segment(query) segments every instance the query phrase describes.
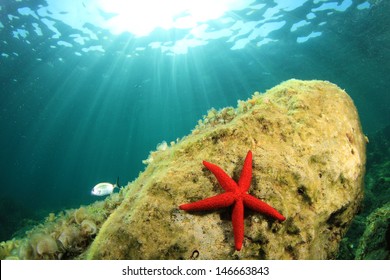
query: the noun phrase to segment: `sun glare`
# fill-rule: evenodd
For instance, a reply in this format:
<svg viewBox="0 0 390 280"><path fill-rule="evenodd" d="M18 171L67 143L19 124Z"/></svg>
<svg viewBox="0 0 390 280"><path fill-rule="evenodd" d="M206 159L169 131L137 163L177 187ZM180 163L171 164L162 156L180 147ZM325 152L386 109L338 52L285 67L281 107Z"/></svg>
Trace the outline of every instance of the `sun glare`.
<svg viewBox="0 0 390 280"><path fill-rule="evenodd" d="M168 0L164 1L158 0L141 0L137 1L125 0L99 0L98 4L101 11L111 16L105 23L107 28L114 34L119 34L125 32L129 32L137 36L145 36L157 28L169 29L174 28L192 28L203 22L221 17L236 1L230 0L211 1L209 0Z"/></svg>
<svg viewBox="0 0 390 280"><path fill-rule="evenodd" d="M278 36L270 33L287 28L296 38L297 43L303 43L314 38L321 36L320 25L325 25L326 21L314 25L318 13L326 12L330 15L335 11L344 11L351 6L351 0L343 0L342 4L319 1L315 7L311 9L304 20L297 18L288 19L288 13L305 5L310 0L273 0L274 4L258 3L268 1L243 0L87 0L77 1L45 0L47 5L39 5L36 11L28 7L17 8L18 17L9 13L8 18L12 27L19 17L33 17L35 21L33 25L37 34L42 37L46 29L52 39L58 39L54 47L76 48L75 55L80 56L84 53L93 52L105 52L110 39L122 34L131 34L131 45L125 50L128 57L136 56L148 48L157 49L168 55L186 54L191 47L205 46L213 41L220 40L226 42L232 50L240 50L251 44L258 47L279 41ZM27 42L30 35L28 27L23 24L17 28L13 28L13 37ZM65 31L63 24L70 27L73 31ZM368 9L369 5L362 6L357 9ZM309 28L313 28L312 32L305 31ZM134 44L134 37L139 40ZM4 53L3 57L11 54Z"/></svg>

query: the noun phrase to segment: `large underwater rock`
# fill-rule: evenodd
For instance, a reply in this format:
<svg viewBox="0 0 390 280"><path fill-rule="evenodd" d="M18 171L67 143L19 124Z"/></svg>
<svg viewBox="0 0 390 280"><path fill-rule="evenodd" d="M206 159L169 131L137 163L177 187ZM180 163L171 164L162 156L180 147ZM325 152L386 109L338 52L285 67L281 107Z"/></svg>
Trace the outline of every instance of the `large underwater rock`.
<svg viewBox="0 0 390 280"><path fill-rule="evenodd" d="M356 108L348 95L335 85L328 82L289 80L263 94L255 93L251 99L239 102L238 108L226 108L219 111L211 110L189 136L175 143L161 145L157 151L151 153L146 170L133 182L128 185L125 198L102 226L86 255L90 259L330 259L336 256L341 239L358 209L363 196L363 179L365 167L365 149L366 139L362 132ZM242 251L235 251L230 213L230 209L189 213L178 209L179 205L212 196L223 192L215 178L202 164L203 159L217 164L236 180L239 176L244 159L249 149L253 152L253 178L249 193L271 205L287 218L284 222L279 222L245 208L245 236Z"/></svg>

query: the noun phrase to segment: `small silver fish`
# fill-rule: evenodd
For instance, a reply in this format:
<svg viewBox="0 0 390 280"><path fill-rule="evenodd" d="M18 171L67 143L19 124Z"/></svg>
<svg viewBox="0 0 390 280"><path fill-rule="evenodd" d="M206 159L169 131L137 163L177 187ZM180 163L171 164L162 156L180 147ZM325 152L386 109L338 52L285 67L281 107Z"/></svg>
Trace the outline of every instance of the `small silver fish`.
<svg viewBox="0 0 390 280"><path fill-rule="evenodd" d="M119 179L118 177L116 184L112 184L107 182L103 182L98 184L94 186L91 192L92 195L99 196L103 196L112 194L115 188L119 188Z"/></svg>

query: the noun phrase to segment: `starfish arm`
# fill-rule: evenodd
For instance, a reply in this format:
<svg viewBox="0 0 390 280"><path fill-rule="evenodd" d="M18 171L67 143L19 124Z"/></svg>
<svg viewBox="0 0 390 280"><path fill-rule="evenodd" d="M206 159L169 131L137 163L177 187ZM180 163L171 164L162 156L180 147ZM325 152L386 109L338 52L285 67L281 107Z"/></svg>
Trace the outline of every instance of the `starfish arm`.
<svg viewBox="0 0 390 280"><path fill-rule="evenodd" d="M234 205L232 213L232 220L233 230L235 245L236 250L239 251L241 250L244 238L244 205L242 199L238 199Z"/></svg>
<svg viewBox="0 0 390 280"><path fill-rule="evenodd" d="M244 205L253 210L259 212L276 219L282 221L284 221L286 218L282 215L275 209L266 203L248 194L244 194L243 199Z"/></svg>
<svg viewBox="0 0 390 280"><path fill-rule="evenodd" d="M187 211L195 211L210 210L227 207L233 204L233 203L235 199L232 193L231 192L228 192L221 194L201 200L191 203L183 204L179 206L179 209Z"/></svg>
<svg viewBox="0 0 390 280"><path fill-rule="evenodd" d="M224 190L227 191L227 192L236 190L238 188L236 182L228 175L218 166L209 162L205 161L203 161L204 166L208 169L213 173Z"/></svg>
<svg viewBox="0 0 390 280"><path fill-rule="evenodd" d="M239 188L244 192L247 192L249 189L251 184L252 174L252 152L250 151L249 150L245 159L243 167L241 172L240 177L238 184Z"/></svg>

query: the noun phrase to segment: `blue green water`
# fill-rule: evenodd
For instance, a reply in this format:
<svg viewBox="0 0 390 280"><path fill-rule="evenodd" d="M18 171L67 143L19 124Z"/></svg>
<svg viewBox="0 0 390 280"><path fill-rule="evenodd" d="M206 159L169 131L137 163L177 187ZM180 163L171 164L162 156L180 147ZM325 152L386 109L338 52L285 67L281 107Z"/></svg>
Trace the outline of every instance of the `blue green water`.
<svg viewBox="0 0 390 280"><path fill-rule="evenodd" d="M124 1L85 0L81 1L42 0L10 1L0 2L0 210L0 240L9 239L14 232L49 213L90 203L98 199L90 194L92 187L102 181L115 182L118 175L122 185L135 179L144 168L142 162L159 142L175 140L189 134L201 117L212 107L219 108L236 105L238 99L246 99L255 91L264 91L289 78L329 80L347 91L358 108L364 132L369 136L390 123L390 24L388 14L390 5L384 1L333 0L201 1L129 1L133 5L123 5Z"/></svg>

